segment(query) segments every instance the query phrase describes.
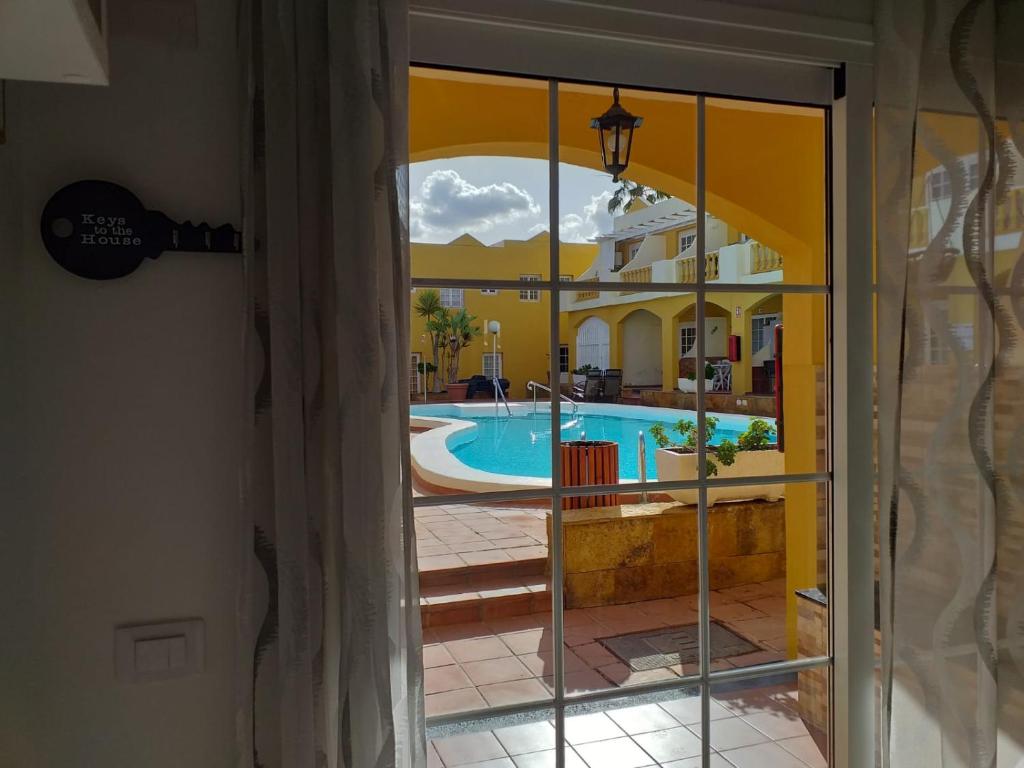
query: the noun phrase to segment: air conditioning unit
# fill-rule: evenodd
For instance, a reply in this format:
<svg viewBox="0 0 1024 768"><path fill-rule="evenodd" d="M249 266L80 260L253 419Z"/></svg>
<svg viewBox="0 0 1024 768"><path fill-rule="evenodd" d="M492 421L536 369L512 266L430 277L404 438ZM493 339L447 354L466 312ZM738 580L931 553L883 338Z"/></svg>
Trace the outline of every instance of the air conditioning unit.
<svg viewBox="0 0 1024 768"><path fill-rule="evenodd" d="M0 0L0 80L26 80L98 85L108 85L108 64L106 0Z"/></svg>

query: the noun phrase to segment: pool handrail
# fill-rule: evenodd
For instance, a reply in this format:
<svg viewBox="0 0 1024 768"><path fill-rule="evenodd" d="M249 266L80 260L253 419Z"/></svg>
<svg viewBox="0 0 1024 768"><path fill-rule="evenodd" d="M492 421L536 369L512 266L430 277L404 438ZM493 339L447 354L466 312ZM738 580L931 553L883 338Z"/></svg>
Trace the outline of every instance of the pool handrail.
<svg viewBox="0 0 1024 768"><path fill-rule="evenodd" d="M497 413L498 400L499 394L505 406L508 416L511 417L511 411L506 397L497 375L494 375L492 379L494 391L495 391L495 409Z"/></svg>
<svg viewBox="0 0 1024 768"><path fill-rule="evenodd" d="M531 380L526 383L526 388L533 393L534 409L535 414L537 411L537 388L542 389L550 394L552 390L547 385ZM559 393L559 399L572 404L572 412L575 416L578 411L578 403L562 393Z"/></svg>

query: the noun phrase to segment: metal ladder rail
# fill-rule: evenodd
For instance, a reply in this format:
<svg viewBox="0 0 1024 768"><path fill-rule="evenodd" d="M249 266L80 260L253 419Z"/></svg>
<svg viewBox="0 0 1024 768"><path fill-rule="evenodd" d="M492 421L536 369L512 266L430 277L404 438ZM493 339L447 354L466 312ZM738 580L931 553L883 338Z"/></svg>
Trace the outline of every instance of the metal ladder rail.
<svg viewBox="0 0 1024 768"><path fill-rule="evenodd" d="M498 377L494 376L492 380L495 396L495 408L497 409L499 395L506 408L508 416L511 417L511 411L507 399L501 386Z"/></svg>
<svg viewBox="0 0 1024 768"><path fill-rule="evenodd" d="M536 381L530 380L525 387L533 393L534 407L534 413L537 413L537 390L538 388L550 393L551 389L547 386ZM578 413L578 403L570 398L563 394L559 393L559 399L572 405L572 412L574 416Z"/></svg>

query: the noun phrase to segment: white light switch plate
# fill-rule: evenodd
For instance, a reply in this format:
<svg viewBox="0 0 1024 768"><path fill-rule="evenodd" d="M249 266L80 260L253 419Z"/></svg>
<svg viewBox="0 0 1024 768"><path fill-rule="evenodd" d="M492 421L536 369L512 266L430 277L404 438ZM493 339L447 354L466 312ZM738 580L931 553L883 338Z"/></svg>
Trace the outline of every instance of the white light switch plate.
<svg viewBox="0 0 1024 768"><path fill-rule="evenodd" d="M205 663L205 626L201 618L178 621L116 627L115 632L115 665L117 678L124 682L146 682L181 677L203 671Z"/></svg>

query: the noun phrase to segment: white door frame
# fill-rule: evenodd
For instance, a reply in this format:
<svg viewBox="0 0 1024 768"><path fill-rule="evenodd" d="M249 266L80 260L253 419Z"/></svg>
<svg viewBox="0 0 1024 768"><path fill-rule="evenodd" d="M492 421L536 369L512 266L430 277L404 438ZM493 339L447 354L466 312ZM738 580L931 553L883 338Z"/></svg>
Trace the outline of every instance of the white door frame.
<svg viewBox="0 0 1024 768"><path fill-rule="evenodd" d="M870 25L698 0L641 0L625 5L602 0L587 2L584 28L578 2L530 0L511 6L500 0L414 0L410 15L411 54L416 63L528 75L774 100L830 107L829 169L832 337L831 359L833 446L831 471L833 502L830 559L829 628L832 648L830 764L837 767L873 765L875 744L873 627L874 619L873 475L872 471L873 367L872 345L863 343L873 335L871 178L872 146L872 30ZM549 230L559 231L557 90L551 86ZM556 518L551 543L554 581L561 579L561 526ZM551 279L530 286L557 292L558 240L551 238ZM564 680L563 647L556 641L553 667L557 691ZM558 302L551 302L551 347L558 349ZM555 693L556 734L564 733L563 696ZM551 406L552 427L558 431L560 406L554 379ZM703 282L703 230L698 227L698 280ZM551 492L555 517L560 519L561 488L556 483ZM561 630L561 602L552 604L556 638ZM699 166L703 161L703 113L698 124ZM582 697L594 701L622 694L622 690ZM734 670L709 678L722 680L750 673ZM423 497L416 504L435 505L452 499ZM595 290L617 290L619 284L597 285ZM799 660L785 663L786 670L802 668ZM704 206L703 191L698 183L698 210ZM702 302L698 302L698 325L704 320ZM553 463L557 468L559 451L553 443ZM701 603L706 604L707 586L702 586Z"/></svg>

